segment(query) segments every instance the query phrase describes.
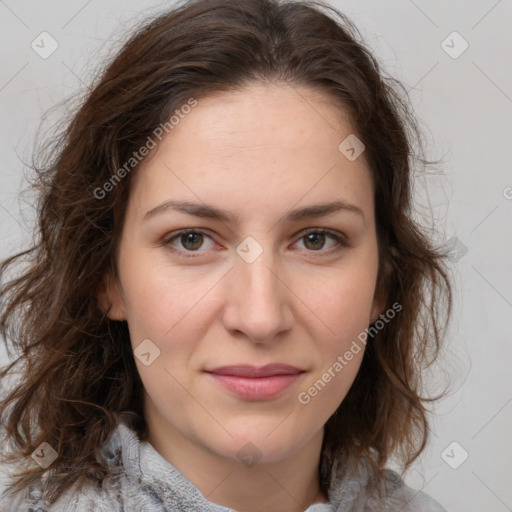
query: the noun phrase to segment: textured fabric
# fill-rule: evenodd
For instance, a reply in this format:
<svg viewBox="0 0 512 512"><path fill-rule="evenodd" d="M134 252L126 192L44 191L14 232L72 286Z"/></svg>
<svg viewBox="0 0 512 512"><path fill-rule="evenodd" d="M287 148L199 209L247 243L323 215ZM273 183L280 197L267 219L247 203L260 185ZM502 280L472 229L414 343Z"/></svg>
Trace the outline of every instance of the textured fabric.
<svg viewBox="0 0 512 512"><path fill-rule="evenodd" d="M127 422L122 421L102 451L112 470L112 475L104 480L102 487L87 486L78 491L73 487L50 507L41 501L40 486L11 497L5 492L0 504L0 512L197 512L236 512L231 509L216 504L207 500L191 482L167 461L147 442L140 442L136 434ZM423 493L415 491L406 486L397 474L390 470L386 471L372 492L364 492L364 486L369 480L371 472L367 461L362 460L356 465L346 467L340 472L333 471L331 477L331 489L329 493L329 503L315 504L307 508L306 512L447 512L436 501ZM383 491L379 498L377 487Z"/></svg>

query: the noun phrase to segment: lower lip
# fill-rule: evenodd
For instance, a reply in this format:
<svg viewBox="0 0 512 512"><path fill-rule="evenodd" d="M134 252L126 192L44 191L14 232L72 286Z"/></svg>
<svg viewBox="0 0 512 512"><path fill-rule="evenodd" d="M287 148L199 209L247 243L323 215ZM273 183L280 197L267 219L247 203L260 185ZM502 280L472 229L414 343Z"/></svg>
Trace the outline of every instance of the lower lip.
<svg viewBox="0 0 512 512"><path fill-rule="evenodd" d="M221 386L239 397L249 400L266 400L274 398L281 394L301 377L302 373L291 374L287 375L279 375L256 378L243 377L211 373L210 374Z"/></svg>

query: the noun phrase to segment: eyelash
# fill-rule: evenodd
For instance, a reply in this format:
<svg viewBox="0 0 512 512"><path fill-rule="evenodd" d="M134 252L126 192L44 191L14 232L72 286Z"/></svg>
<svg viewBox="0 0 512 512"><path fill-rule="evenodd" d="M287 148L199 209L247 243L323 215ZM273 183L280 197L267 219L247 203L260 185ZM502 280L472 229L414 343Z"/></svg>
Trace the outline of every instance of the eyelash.
<svg viewBox="0 0 512 512"><path fill-rule="evenodd" d="M169 236L165 237L162 242L162 245L168 248L174 252L181 253L183 257L188 258L198 257L193 253L199 253L204 251L190 251L173 248L171 244L173 241L183 236L191 233L203 235L211 239L211 237L208 233L200 229L190 228L173 233ZM350 247L350 244L346 241L345 237L330 230L310 228L302 233L298 240L300 240L310 234L315 234L326 235L335 240L337 247L327 251L318 250L318 251L311 250L307 252L317 253L316 252L328 255L341 249Z"/></svg>

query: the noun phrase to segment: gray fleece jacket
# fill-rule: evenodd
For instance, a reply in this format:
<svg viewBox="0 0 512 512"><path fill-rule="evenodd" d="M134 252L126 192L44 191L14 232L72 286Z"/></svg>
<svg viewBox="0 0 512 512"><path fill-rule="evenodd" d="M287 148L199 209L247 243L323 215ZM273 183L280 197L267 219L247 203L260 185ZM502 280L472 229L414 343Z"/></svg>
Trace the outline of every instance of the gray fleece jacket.
<svg viewBox="0 0 512 512"><path fill-rule="evenodd" d="M0 512L201 512L236 512L207 500L189 480L166 460L147 442L140 442L134 430L123 419L102 450L112 469L112 475L104 480L102 487L86 486L78 492L74 487L50 507L41 500L40 486L27 490L23 493L12 496L5 491L0 502ZM381 482L385 497L379 501L376 493L363 492L363 488L370 475L370 468L367 461L361 460L350 474L347 469L337 472L333 471L331 477L331 489L328 497L329 503L315 504L307 508L305 512L447 512L442 506L424 493L415 491L405 485L396 472L387 470L382 477Z"/></svg>

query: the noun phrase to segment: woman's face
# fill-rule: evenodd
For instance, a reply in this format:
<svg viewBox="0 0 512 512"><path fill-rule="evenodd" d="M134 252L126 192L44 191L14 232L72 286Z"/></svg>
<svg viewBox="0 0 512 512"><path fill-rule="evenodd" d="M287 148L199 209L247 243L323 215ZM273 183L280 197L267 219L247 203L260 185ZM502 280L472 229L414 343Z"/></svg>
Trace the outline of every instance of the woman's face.
<svg viewBox="0 0 512 512"><path fill-rule="evenodd" d="M108 289L111 318L127 320L135 359L145 390L145 417L155 446L174 439L176 450L201 450L228 460L281 461L312 443L319 448L325 423L347 394L360 366L365 346L356 338L381 311L374 297L378 267L378 255L371 176L363 154L354 160L350 140L339 146L354 130L325 93L302 87L253 85L244 92L229 92L202 99L173 128L134 176L118 253L119 282Z"/></svg>

